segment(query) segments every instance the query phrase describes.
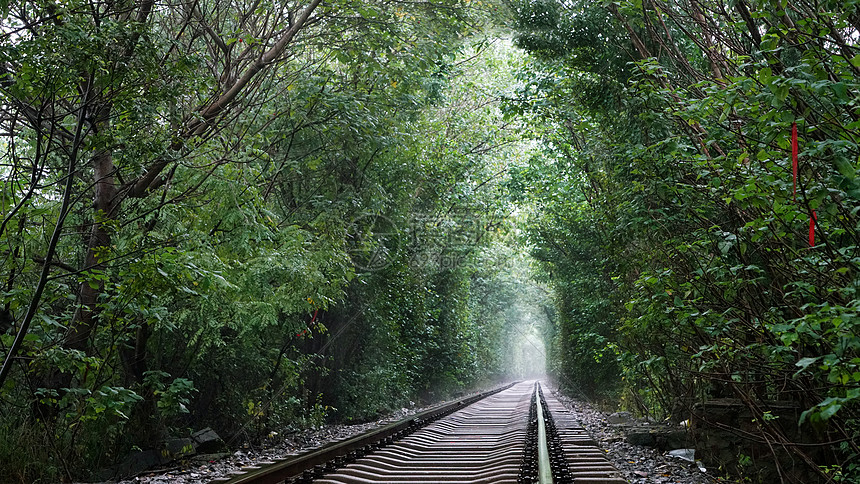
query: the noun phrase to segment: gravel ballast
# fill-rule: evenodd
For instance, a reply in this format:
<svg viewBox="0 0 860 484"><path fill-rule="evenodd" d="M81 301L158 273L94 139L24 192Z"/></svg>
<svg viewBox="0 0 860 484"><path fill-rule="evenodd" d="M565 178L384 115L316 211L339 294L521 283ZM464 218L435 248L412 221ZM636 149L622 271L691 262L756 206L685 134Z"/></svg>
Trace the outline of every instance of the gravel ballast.
<svg viewBox="0 0 860 484"><path fill-rule="evenodd" d="M631 444L625 441L624 431L618 426L610 423L610 414L596 409L591 404L569 398L557 392L552 394L569 409L575 413L581 424L598 444L612 464L620 471L625 479L634 484L695 484L732 483L736 481L714 476L712 472L703 472L695 462L689 462L652 448Z"/></svg>
<svg viewBox="0 0 860 484"><path fill-rule="evenodd" d="M193 456L168 468L155 470L118 482L122 484L150 483L155 484L167 483L186 484L206 482L215 478L226 476L246 466L279 459L312 450L328 443L345 439L402 419L426 409L425 408L403 409L376 421L353 425L328 425L321 428L288 432L284 435L275 435L264 448L246 448L235 450L228 454ZM697 484L730 483L735 481L713 476L713 472L703 472L696 463L688 462L652 448L626 443L623 431L617 426L609 423L610 414L596 409L593 405L553 392L555 397L576 414L576 418L603 450L611 463L617 467L625 479L634 484Z"/></svg>

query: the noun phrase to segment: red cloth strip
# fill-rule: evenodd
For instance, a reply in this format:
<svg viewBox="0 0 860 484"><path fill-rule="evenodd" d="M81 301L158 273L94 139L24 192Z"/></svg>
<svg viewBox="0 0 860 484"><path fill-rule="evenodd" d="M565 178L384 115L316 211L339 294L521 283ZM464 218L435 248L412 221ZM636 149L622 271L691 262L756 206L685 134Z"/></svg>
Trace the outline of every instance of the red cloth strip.
<svg viewBox="0 0 860 484"><path fill-rule="evenodd" d="M809 224L809 246L814 248L815 242L815 223L817 220L817 215L815 210L813 210L810 217Z"/></svg>

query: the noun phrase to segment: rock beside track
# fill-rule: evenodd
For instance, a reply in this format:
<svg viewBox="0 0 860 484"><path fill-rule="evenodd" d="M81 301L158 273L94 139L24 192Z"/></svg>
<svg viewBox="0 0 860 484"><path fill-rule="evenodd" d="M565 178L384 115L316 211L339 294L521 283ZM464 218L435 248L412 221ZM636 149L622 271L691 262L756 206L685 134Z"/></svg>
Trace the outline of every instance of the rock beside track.
<svg viewBox="0 0 860 484"><path fill-rule="evenodd" d="M204 483L216 478L225 476L244 467L283 458L311 450L332 442L339 441L400 420L428 408L403 408L374 422L352 425L327 425L317 429L308 429L273 435L263 448L243 448L227 453L202 454L178 461L163 468L149 470L134 477L115 482L122 484L150 483L155 484L191 484Z"/></svg>

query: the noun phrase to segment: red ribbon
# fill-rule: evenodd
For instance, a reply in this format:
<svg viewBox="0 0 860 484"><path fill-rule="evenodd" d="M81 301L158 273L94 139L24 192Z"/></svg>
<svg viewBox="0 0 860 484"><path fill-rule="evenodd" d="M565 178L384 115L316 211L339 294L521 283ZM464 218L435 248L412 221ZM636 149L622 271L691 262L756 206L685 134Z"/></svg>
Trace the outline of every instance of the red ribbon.
<svg viewBox="0 0 860 484"><path fill-rule="evenodd" d="M306 327L305 329L295 335L300 338L310 333L310 329ZM316 321L319 309L316 309L309 324L310 325L314 323Z"/></svg>
<svg viewBox="0 0 860 484"><path fill-rule="evenodd" d="M791 136L792 158L793 186L793 197L796 202L797 176L798 178L798 139L797 124L793 122Z"/></svg>
<svg viewBox="0 0 860 484"><path fill-rule="evenodd" d="M796 195L798 172L798 139L797 124L792 122L791 137L792 159L793 185L793 198L796 203ZM810 247L815 247L815 224L817 220L817 215L815 210L812 210L810 214L809 225L809 234L808 238Z"/></svg>
<svg viewBox="0 0 860 484"><path fill-rule="evenodd" d="M809 224L809 246L814 248L815 242L815 223L817 220L817 215L815 210L813 210L810 217Z"/></svg>

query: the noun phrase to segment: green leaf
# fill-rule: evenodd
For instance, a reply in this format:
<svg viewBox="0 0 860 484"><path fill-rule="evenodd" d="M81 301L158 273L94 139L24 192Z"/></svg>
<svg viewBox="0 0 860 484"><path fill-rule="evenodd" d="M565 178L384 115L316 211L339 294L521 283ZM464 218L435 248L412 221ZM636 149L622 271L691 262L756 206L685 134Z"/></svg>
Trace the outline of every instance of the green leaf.
<svg viewBox="0 0 860 484"><path fill-rule="evenodd" d="M59 328L66 328L54 319L45 314L41 313L39 315L42 320L47 324L52 327Z"/></svg>
<svg viewBox="0 0 860 484"><path fill-rule="evenodd" d="M833 83L831 86L838 99L843 102L848 102L847 87L844 82Z"/></svg>
<svg viewBox="0 0 860 484"><path fill-rule="evenodd" d="M838 155L834 161L836 167L840 174L852 180L856 177L856 170L848 160Z"/></svg>
<svg viewBox="0 0 860 484"><path fill-rule="evenodd" d="M817 362L820 358L821 357L806 357L801 359L794 365L801 368L801 371L811 365Z"/></svg>
<svg viewBox="0 0 860 484"><path fill-rule="evenodd" d="M833 402L821 411L818 415L820 420L825 421L829 419L834 415L835 415L837 411L841 409L842 405L839 403Z"/></svg>
<svg viewBox="0 0 860 484"><path fill-rule="evenodd" d="M773 81L774 77L772 74L772 70L769 66L759 70L757 78L762 85L769 86Z"/></svg>

